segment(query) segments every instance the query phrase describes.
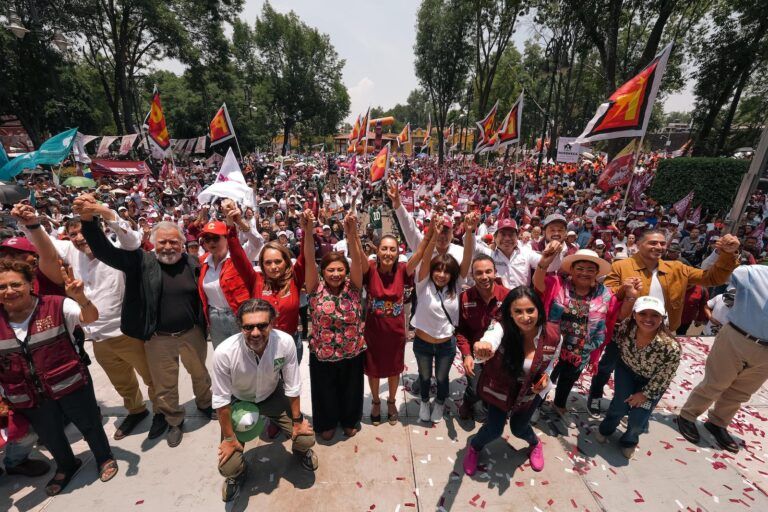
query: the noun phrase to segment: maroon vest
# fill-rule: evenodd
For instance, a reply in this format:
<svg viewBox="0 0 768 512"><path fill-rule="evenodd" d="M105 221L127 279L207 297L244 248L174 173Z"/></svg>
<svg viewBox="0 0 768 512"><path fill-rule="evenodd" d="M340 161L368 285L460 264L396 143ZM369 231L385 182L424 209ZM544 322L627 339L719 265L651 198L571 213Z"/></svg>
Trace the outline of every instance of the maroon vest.
<svg viewBox="0 0 768 512"><path fill-rule="evenodd" d="M10 325L6 311L0 306L0 390L12 407L18 409L36 407L44 398L58 399L86 385L88 381L87 369L70 337L65 324L63 312L63 302L66 297L45 295L40 297L31 318L26 340L18 340Z"/></svg>

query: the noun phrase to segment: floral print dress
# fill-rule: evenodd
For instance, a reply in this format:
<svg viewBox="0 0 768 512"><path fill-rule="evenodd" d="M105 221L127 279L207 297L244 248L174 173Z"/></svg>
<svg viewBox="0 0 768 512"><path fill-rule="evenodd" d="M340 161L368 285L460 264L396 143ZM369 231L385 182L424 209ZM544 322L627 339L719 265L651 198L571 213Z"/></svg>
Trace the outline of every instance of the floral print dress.
<svg viewBox="0 0 768 512"><path fill-rule="evenodd" d="M352 358L357 356L367 348L363 334L362 305L361 292L353 287L348 279L338 296L329 292L322 280L316 291L309 296L309 307L311 316L312 326L309 342L310 351L319 361L328 362L333 362Z"/></svg>

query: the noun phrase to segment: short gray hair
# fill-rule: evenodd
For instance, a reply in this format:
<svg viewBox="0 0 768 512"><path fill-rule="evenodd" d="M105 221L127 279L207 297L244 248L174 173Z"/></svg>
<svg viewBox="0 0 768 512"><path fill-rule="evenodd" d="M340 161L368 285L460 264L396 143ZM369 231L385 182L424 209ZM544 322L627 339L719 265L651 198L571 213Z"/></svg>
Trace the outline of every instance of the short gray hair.
<svg viewBox="0 0 768 512"><path fill-rule="evenodd" d="M176 223L168 221L162 221L153 226L150 236L150 241L154 246L156 243L156 237L157 231L162 230L175 230L178 234L179 239L182 244L186 243L186 238L181 228Z"/></svg>

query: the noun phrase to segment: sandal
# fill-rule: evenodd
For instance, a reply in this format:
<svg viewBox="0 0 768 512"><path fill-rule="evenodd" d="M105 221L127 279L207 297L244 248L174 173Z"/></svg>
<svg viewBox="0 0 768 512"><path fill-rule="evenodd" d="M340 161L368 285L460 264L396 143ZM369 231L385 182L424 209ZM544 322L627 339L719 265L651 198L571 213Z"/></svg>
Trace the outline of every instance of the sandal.
<svg viewBox="0 0 768 512"><path fill-rule="evenodd" d="M380 411L379 409L379 414L375 415L374 415L372 411L374 406L379 406L380 408L381 402L380 398L376 400L372 400L372 408L370 417L372 425L376 426L380 425L381 421L381 416Z"/></svg>
<svg viewBox="0 0 768 512"><path fill-rule="evenodd" d="M388 421L390 425L395 425L399 419L399 415L397 407L395 404L396 401L394 399L390 400L388 398L387 402L388 408Z"/></svg>
<svg viewBox="0 0 768 512"><path fill-rule="evenodd" d="M104 463L103 463L100 469L100 478L99 476L101 482L107 482L116 476L118 472L118 467L117 462L113 459L111 459Z"/></svg>
<svg viewBox="0 0 768 512"><path fill-rule="evenodd" d="M69 473L57 472L51 480L46 485L46 494L52 497L57 495L66 488L66 487L82 465L82 460L76 457L75 468Z"/></svg>

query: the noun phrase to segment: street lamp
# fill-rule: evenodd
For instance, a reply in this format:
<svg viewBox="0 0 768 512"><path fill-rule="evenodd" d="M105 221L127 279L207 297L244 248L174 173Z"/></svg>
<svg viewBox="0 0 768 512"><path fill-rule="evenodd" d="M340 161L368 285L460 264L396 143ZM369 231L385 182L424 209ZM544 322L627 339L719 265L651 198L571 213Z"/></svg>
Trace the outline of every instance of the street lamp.
<svg viewBox="0 0 768 512"><path fill-rule="evenodd" d="M60 30L55 30L53 38L51 42L59 51L64 52L68 49L70 45Z"/></svg>
<svg viewBox="0 0 768 512"><path fill-rule="evenodd" d="M4 26L8 29L19 39L23 39L29 31L22 23L20 18L12 7L9 12L8 19L8 23Z"/></svg>

